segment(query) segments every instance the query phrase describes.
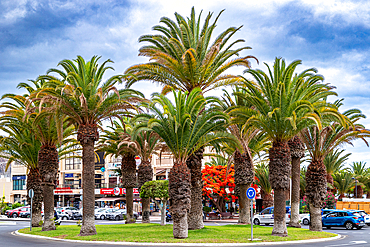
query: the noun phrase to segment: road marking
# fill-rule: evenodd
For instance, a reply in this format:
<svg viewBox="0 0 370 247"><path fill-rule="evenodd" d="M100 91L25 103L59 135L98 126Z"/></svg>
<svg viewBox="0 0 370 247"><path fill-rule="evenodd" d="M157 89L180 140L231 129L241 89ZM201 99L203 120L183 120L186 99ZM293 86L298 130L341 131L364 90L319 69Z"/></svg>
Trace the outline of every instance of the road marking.
<svg viewBox="0 0 370 247"><path fill-rule="evenodd" d="M329 245L325 247L343 246L350 246L358 244L365 244L368 242L366 241L351 241L347 244L343 244L333 245Z"/></svg>
<svg viewBox="0 0 370 247"><path fill-rule="evenodd" d="M11 225L16 225L16 222L0 222L0 226Z"/></svg>

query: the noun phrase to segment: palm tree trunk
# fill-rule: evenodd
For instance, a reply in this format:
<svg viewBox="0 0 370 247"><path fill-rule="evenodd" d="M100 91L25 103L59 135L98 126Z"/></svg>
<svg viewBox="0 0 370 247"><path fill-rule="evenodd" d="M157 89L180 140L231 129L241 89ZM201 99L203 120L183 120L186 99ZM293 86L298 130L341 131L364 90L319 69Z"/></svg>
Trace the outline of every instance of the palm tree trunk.
<svg viewBox="0 0 370 247"><path fill-rule="evenodd" d="M263 209L265 209L265 208L273 206L274 199L273 198L271 194L269 193L267 193L262 190L261 196L263 201L262 202Z"/></svg>
<svg viewBox="0 0 370 247"><path fill-rule="evenodd" d="M166 212L167 200L163 200L162 202L162 206L160 210L161 210L161 223L160 223L162 226L166 225L165 216L166 218Z"/></svg>
<svg viewBox="0 0 370 247"><path fill-rule="evenodd" d="M81 124L78 130L77 139L80 143L82 147L82 160L83 164L82 171L82 178L83 200L83 216L81 228L79 236L96 235L95 218L94 214L95 204L95 161L94 142L99 140L99 134L97 129L97 125L93 124L89 124L85 125Z"/></svg>
<svg viewBox="0 0 370 247"><path fill-rule="evenodd" d="M202 148L189 157L186 162L189 169L190 169L191 179L191 206L190 211L188 215L188 229L191 230L201 229L204 228L203 219L203 215L202 192L202 173L201 173L203 153L203 148Z"/></svg>
<svg viewBox="0 0 370 247"><path fill-rule="evenodd" d="M252 160L249 156L248 151L241 154L239 150L236 150L234 154L234 162L235 174L234 172L235 183L239 188L239 217L238 224L251 224L248 201L246 195L246 191L253 181L254 179L254 169Z"/></svg>
<svg viewBox="0 0 370 247"><path fill-rule="evenodd" d="M187 214L190 209L191 187L191 183L190 172L186 164L176 162L172 168L169 174L169 189L170 207L170 211L173 217L173 234L174 238L179 238L179 239L188 237L188 229Z"/></svg>
<svg viewBox="0 0 370 247"><path fill-rule="evenodd" d="M286 209L285 192L289 186L289 179L291 171L291 156L289 147L287 142L273 142L272 148L270 148L269 153L269 179L272 189L274 189L274 224L273 228L272 235L284 237L288 236L286 224Z"/></svg>
<svg viewBox="0 0 370 247"><path fill-rule="evenodd" d="M127 188L126 189L126 207L127 211L126 220L125 224L134 223L135 223L135 220L133 216L133 188L136 187L137 183L136 178L136 166L135 157L133 154L127 153L122 156L121 166L122 180L123 187Z"/></svg>
<svg viewBox="0 0 370 247"><path fill-rule="evenodd" d="M41 185L42 181L40 173L38 168L31 168L29 171L27 178L27 191L28 191L33 188L34 193L32 209L32 227L39 227L42 225L38 224L42 221L41 211L43 198L42 186ZM31 200L27 195L27 198L29 205L31 201Z"/></svg>
<svg viewBox="0 0 370 247"><path fill-rule="evenodd" d="M322 231L321 216L321 209L326 196L326 190L327 186L326 177L326 168L322 160L313 160L310 164L307 169L306 176L306 195L308 199L310 206L310 213L312 210L313 214L310 214L311 219L310 228L311 231ZM319 214L317 211L320 209Z"/></svg>
<svg viewBox="0 0 370 247"><path fill-rule="evenodd" d="M291 154L292 163L291 174L292 183L291 206L291 217L289 225L291 227L301 228L299 221L299 214L300 192L300 160L304 155L304 146L300 138L296 136L288 142Z"/></svg>
<svg viewBox="0 0 370 247"><path fill-rule="evenodd" d="M139 165L138 170L138 183L139 191L140 191L145 182L152 181L153 177L153 170L151 166L151 164L149 160L145 161L143 160L141 164ZM150 223L150 198L143 198L141 199L142 205L142 223Z"/></svg>
<svg viewBox="0 0 370 247"><path fill-rule="evenodd" d="M57 178L57 174L59 166L57 147L53 146L51 147L42 145L40 149L38 156L38 162L43 182L42 184L43 188L44 208L44 220L42 228L42 231L47 231L56 229L54 222L54 182Z"/></svg>

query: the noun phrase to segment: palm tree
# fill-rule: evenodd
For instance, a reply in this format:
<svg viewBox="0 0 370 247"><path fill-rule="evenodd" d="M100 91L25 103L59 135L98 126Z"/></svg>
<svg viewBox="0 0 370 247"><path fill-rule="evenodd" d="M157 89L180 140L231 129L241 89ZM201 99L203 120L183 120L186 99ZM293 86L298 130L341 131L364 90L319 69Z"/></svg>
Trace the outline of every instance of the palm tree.
<svg viewBox="0 0 370 247"><path fill-rule="evenodd" d="M305 144L310 154L310 163L307 169L306 178L306 195L310 204L310 216L311 214L310 227L310 231L322 231L321 210L326 194L327 185L326 176L327 172L323 161L326 155L340 146L344 144L352 144L352 141L359 138L366 142L365 138L370 136L370 132L361 125L355 122L365 117L360 110L352 109L343 113L342 117L335 121L333 118L329 118L330 124L326 118L324 128L320 129L316 126L311 126L301 131L301 139ZM337 101L334 105L341 106L340 101Z"/></svg>
<svg viewBox="0 0 370 247"><path fill-rule="evenodd" d="M260 163L256 165L255 171L255 175L257 179L257 184L260 188L261 190L262 204L263 208L265 208L273 206L273 199L272 194L271 196L272 190L271 185L269 181L269 169L267 164L263 163Z"/></svg>
<svg viewBox="0 0 370 247"><path fill-rule="evenodd" d="M94 215L95 186L94 179L95 170L94 161L95 156L94 151L94 143L99 140L99 134L98 130L103 120L121 116L130 115L129 110L134 108L132 102L137 101L142 95L136 91L127 89L119 90L115 89L115 84L121 81L122 77L117 75L110 77L106 82L102 83L104 73L108 70L113 68L105 65L113 61L107 60L99 66L98 61L101 57L93 56L91 60L87 62L79 55L76 60L63 60L59 63L63 68L62 70L56 69L50 69L45 76L40 77L47 81L50 88L42 90L39 95L44 96L41 101L47 103L52 102L54 106L44 109L48 111L58 110L67 116L67 123L74 125L77 131L77 139L80 143L82 147L83 175L82 173L83 187L83 219L80 234L82 236L96 234ZM55 73L58 77L50 75Z"/></svg>
<svg viewBox="0 0 370 247"><path fill-rule="evenodd" d="M26 99L22 96L12 95L4 95L2 99L10 97L16 102L6 102L2 103L1 107L7 109L1 113L0 122L0 129L8 135L0 136L0 157L6 158L8 161L6 165L6 170L13 161L23 165L27 168L27 191L33 189L34 193L32 209L32 220L31 225L34 227L40 227L39 223L42 219L41 214L41 208L43 199L42 190L42 180L39 169L38 160L38 155L41 145L40 141L36 137L32 127L32 123L24 121L24 109L26 108L25 103ZM30 201L29 197L26 198Z"/></svg>
<svg viewBox="0 0 370 247"><path fill-rule="evenodd" d="M101 138L99 150L104 151L108 154L112 154L118 156L139 155L141 158L141 163L138 168L138 187L139 191L145 182L152 181L153 173L151 165L151 156L155 151L159 143L159 137L154 131L142 131L136 135L136 139L132 139L132 134L136 125L127 118L121 118L120 121L113 121L113 125L109 130L105 130ZM126 164L122 164L121 173L127 175L123 179L126 189L126 196L132 185L136 185L136 166L132 169L127 169ZM149 212L150 214L150 198L142 198L143 217L142 222L145 223L150 223ZM133 218L133 201L127 202L127 223Z"/></svg>
<svg viewBox="0 0 370 247"><path fill-rule="evenodd" d="M362 184L366 183L366 182L368 179L368 174L369 176L368 170L366 167L366 162L353 162L351 165L352 171L354 175L354 177L358 182L357 186L355 189L356 193L355 194L356 198L362 198L363 194L363 189L361 185Z"/></svg>
<svg viewBox="0 0 370 247"><path fill-rule="evenodd" d="M126 74L133 75L128 77L126 86L129 87L134 83L138 81L147 80L159 83L162 87L162 93L167 93L174 89L189 93L196 88L200 88L203 93L225 85L237 84L240 80L239 76L225 74L229 69L237 66L250 67L249 58L254 58L253 56L239 57L239 53L246 49L251 49L247 47L234 48L236 44L244 42L241 38L231 42L233 36L241 27L237 28L233 27L228 28L216 37L212 44L211 39L218 20L223 10L218 14L213 23L211 23L212 13L208 13L202 27L201 20L201 14L197 17L193 6L191 13L190 18L185 18L175 12L176 22L166 17L162 17L160 21L163 25L157 25L152 28L160 34L144 35L139 38L139 42L149 42L150 44L140 48L139 55L144 56L149 58L151 62L132 66L126 70ZM192 177L191 194L191 209L189 215L189 229L200 229L204 227L203 222L201 194L202 196L201 165L201 161L203 154L203 150L196 150L188 162Z"/></svg>
<svg viewBox="0 0 370 247"><path fill-rule="evenodd" d="M352 179L353 175L350 171L346 170L342 170L338 172L333 174L333 183L340 196L339 197L340 200L342 198L346 195L344 194L349 192L351 188L355 186L355 181Z"/></svg>
<svg viewBox="0 0 370 247"><path fill-rule="evenodd" d="M269 151L269 178L271 185L274 190L274 227L271 235L283 236L287 236L287 230L285 220L285 192L289 187L289 180L291 169L291 156L288 141L292 139L302 129L315 123L320 124L319 116L314 112L315 106L321 99L334 94L329 86L318 82L323 78L316 74L316 69L308 69L297 75L294 74L295 69L302 62L298 60L286 66L284 59L276 58L273 71L266 63L269 72L267 74L260 70L246 70L252 76L255 81L245 79L245 86L248 91L247 95L243 96L254 108L241 107L233 110L231 113L242 123L246 126L252 125L266 134L269 139L273 144Z"/></svg>
<svg viewBox="0 0 370 247"><path fill-rule="evenodd" d="M335 149L326 155L324 159L324 164L326 168L327 176L327 183L329 183L333 186L333 179L332 175L337 172L341 170L344 166L346 161L348 160L351 153L348 153L342 156L341 157L342 154L345 150L344 149L340 150L339 149Z"/></svg>
<svg viewBox="0 0 370 247"><path fill-rule="evenodd" d="M303 199L304 194L305 196L306 180L306 174L307 170L306 166L303 166L300 170L300 199Z"/></svg>
<svg viewBox="0 0 370 247"><path fill-rule="evenodd" d="M168 149L173 153L174 165L169 174L169 184L170 210L174 220L173 225L173 234L175 238L187 238L188 234L188 228L187 215L190 208L190 172L185 160L197 150L212 142L233 139L233 137L222 131L229 118L226 114L211 108L204 110L208 101L202 96L200 88L197 88L188 94L180 91L174 94L174 105L165 95L153 94L152 103L148 107L153 114L139 114L136 119L144 122L137 127L137 131L144 130L151 130L157 133L167 145ZM209 134L212 132L218 134Z"/></svg>
<svg viewBox="0 0 370 247"><path fill-rule="evenodd" d="M291 217L289 225L291 227L301 228L300 221L299 213L300 199L300 170L301 158L304 157L305 149L304 145L297 135L290 140L288 142L289 147L291 155L291 181L292 179L291 187L292 185L291 192Z"/></svg>

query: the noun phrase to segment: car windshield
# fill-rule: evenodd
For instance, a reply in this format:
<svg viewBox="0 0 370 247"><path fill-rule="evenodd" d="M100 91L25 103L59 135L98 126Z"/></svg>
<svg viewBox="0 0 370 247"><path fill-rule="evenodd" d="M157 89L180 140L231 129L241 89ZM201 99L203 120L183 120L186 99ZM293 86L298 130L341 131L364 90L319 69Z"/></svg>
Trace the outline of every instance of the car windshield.
<svg viewBox="0 0 370 247"><path fill-rule="evenodd" d="M353 216L357 216L361 217L362 215L358 212L354 213L353 212Z"/></svg>

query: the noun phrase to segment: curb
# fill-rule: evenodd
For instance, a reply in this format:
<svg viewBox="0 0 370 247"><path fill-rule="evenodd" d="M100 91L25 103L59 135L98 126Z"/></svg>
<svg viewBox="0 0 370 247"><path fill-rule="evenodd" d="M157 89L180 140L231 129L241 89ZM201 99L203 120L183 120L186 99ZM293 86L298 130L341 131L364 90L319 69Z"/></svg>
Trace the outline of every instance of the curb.
<svg viewBox="0 0 370 247"><path fill-rule="evenodd" d="M52 238L54 237L48 237L19 233L18 230L11 233L15 235L26 237L41 239L67 242L74 243L95 244L118 245L141 246L232 246L257 246L276 245L299 244L325 242L339 239L346 237L339 234L335 237L319 239L301 240L292 241L272 242L245 243L161 243L139 242L120 242L98 241L75 240Z"/></svg>

